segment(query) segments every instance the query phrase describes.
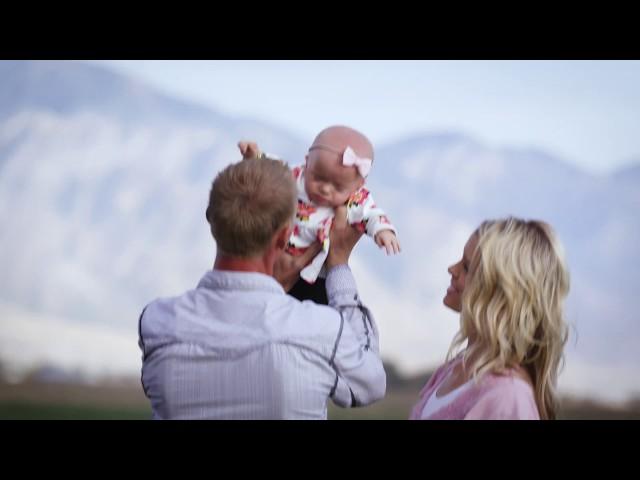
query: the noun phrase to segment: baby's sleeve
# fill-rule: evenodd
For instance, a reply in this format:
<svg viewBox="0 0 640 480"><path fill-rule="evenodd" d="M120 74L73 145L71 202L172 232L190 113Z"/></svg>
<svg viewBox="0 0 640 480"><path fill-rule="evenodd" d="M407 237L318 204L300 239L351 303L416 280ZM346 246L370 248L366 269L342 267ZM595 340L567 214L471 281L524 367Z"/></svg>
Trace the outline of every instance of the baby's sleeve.
<svg viewBox="0 0 640 480"><path fill-rule="evenodd" d="M351 196L347 204L348 216L349 223L373 238L379 232L383 230L390 230L397 235L397 230L391 223L386 214L382 209L377 206L370 191L363 187Z"/></svg>

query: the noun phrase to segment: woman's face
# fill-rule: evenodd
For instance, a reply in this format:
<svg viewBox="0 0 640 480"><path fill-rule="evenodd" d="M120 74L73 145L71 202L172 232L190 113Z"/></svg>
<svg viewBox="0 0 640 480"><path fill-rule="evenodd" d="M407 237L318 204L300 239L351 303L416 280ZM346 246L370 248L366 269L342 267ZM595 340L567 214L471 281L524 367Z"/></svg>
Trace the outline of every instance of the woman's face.
<svg viewBox="0 0 640 480"><path fill-rule="evenodd" d="M462 307L461 302L461 298L465 287L465 283L469 275L469 271L471 263L478 241L477 234L473 233L468 240L464 247L462 259L448 268L448 271L451 275L451 282L446 292L443 302L445 305L457 312L460 312Z"/></svg>

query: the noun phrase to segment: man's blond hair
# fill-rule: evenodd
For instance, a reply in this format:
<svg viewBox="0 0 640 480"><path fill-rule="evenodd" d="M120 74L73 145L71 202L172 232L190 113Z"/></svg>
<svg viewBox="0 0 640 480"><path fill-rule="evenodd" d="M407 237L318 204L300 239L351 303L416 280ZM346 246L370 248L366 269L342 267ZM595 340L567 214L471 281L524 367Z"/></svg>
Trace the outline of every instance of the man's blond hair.
<svg viewBox="0 0 640 480"><path fill-rule="evenodd" d="M231 256L248 258L260 254L266 249L276 231L292 220L295 213L297 197L296 187L291 171L285 163L267 158L249 158L228 166L217 175L212 184L206 215L219 252Z"/></svg>

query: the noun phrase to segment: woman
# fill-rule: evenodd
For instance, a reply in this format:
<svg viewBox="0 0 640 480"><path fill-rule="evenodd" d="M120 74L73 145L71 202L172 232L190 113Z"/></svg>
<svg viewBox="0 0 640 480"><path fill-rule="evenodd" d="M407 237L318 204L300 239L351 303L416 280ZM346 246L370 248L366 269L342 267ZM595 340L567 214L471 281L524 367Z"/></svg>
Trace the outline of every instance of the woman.
<svg viewBox="0 0 640 480"><path fill-rule="evenodd" d="M433 375L420 394L420 399L413 409L410 419L554 419L556 415L556 381L567 337L567 329L563 316L563 302L569 292L569 275L565 265L563 251L550 226L543 222L508 218L503 220L486 221L472 234L464 248L462 260L447 269L453 278L444 299L444 305L460 313L460 329L454 338L445 363ZM466 347L452 360L452 353L466 342Z"/></svg>

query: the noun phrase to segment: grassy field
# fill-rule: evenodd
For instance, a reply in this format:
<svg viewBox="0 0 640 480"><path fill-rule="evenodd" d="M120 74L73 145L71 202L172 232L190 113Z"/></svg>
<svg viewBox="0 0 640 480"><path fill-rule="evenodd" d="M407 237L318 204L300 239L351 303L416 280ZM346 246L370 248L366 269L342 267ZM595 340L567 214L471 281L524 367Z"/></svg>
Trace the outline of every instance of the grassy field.
<svg viewBox="0 0 640 480"><path fill-rule="evenodd" d="M133 382L121 385L95 386L33 383L29 382L21 384L0 384L0 419L43 420L57 419L62 420L148 420L151 416L149 405L139 384ZM333 420L403 420L408 417L410 410L416 399L418 389L389 389L386 398L372 406L350 409L342 409L331 404L329 408L329 418ZM617 408L588 401L575 399L563 399L560 415L560 419L640 419L640 401L636 401L625 406Z"/></svg>
<svg viewBox="0 0 640 480"><path fill-rule="evenodd" d="M20 402L13 403L9 402L0 404L0 419L7 420L125 420L146 420L150 418L150 410L146 409L97 407L89 407L81 405L56 405Z"/></svg>
<svg viewBox="0 0 640 480"><path fill-rule="evenodd" d="M93 386L50 383L25 382L18 384L12 384L0 383L0 419L105 419L149 419L151 415L150 407L139 383L131 382L118 385L107 385Z"/></svg>

